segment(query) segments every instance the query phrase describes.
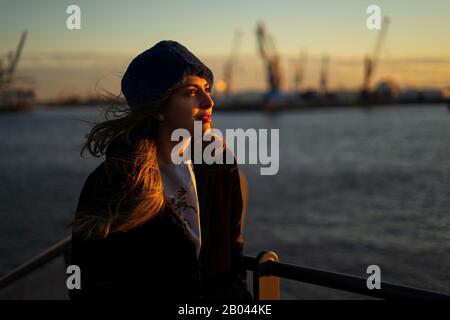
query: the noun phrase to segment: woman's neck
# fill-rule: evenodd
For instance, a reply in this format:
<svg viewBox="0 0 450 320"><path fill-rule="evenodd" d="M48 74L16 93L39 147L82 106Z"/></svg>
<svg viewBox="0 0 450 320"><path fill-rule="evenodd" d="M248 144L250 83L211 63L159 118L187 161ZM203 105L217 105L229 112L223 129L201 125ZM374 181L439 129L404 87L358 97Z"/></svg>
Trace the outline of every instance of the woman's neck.
<svg viewBox="0 0 450 320"><path fill-rule="evenodd" d="M173 148L181 142L177 141L171 141L171 134L173 134L164 128L165 127L160 126L157 136L156 140L157 148L157 155L158 163L161 167L161 165L173 164L172 158L171 156ZM180 150L180 153L183 153L189 145L189 141L187 141Z"/></svg>

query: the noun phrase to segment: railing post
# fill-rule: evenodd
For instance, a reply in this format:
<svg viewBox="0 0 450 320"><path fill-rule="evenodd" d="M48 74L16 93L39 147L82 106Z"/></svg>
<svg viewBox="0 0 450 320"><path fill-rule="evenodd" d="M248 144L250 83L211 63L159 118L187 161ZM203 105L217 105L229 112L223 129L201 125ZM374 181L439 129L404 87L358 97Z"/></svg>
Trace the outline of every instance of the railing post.
<svg viewBox="0 0 450 320"><path fill-rule="evenodd" d="M254 300L280 300L280 278L276 276L269 275L265 275L264 271L265 263L269 261L278 262L279 259L276 253L272 251L262 251L257 257L257 263L254 270L253 274L253 278Z"/></svg>

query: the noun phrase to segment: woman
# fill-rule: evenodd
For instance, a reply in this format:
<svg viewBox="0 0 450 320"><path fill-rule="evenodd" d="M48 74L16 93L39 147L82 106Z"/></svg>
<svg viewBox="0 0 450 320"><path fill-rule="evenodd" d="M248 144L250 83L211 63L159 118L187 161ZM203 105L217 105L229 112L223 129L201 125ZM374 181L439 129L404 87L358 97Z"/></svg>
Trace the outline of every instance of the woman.
<svg viewBox="0 0 450 320"><path fill-rule="evenodd" d="M246 187L235 164L173 164L171 152L177 143L170 140L174 129L187 129L193 136L194 120L202 121L203 132L211 128L211 115L214 103L210 95L214 77L209 68L182 45L174 41L161 41L135 58L130 64L122 79L122 91L130 108L125 111L125 116L98 124L92 129L83 148L95 156L105 155L105 160L89 175L81 192L73 225L71 257L70 264L79 266L81 271L81 289L68 290L71 299L100 297L117 298L140 297L144 298L193 300L202 299L253 299L246 287L246 271L240 265L244 243L242 233ZM184 146L181 152L186 152L190 146Z"/></svg>

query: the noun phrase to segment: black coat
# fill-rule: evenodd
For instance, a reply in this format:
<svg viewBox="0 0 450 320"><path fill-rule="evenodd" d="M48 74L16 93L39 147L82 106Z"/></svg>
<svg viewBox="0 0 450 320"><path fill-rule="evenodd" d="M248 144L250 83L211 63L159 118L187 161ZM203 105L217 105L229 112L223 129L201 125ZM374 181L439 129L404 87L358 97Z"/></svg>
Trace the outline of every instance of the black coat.
<svg viewBox="0 0 450 320"><path fill-rule="evenodd" d="M226 299L247 300L252 299L246 285L246 271L240 267L244 243L242 231L246 199L246 187L236 165L202 164L194 166L200 208L202 243L200 258L197 259L194 243L190 240L180 218L168 206L157 216L141 226L127 232L115 232L100 240L82 240L77 233L72 233L72 244L69 264L79 265L81 271L81 289L68 290L71 299L100 297L105 298L142 298L188 300L203 299L207 300ZM121 183L120 175L106 174L105 160L88 177L80 195L76 211L88 211L95 215L96 208L105 207L103 195L116 193Z"/></svg>

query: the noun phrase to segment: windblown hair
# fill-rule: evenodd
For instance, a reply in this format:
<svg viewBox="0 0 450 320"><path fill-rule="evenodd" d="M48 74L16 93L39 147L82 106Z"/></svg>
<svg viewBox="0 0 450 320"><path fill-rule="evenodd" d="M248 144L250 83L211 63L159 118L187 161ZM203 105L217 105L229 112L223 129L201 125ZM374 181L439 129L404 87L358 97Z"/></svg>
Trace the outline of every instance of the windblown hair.
<svg viewBox="0 0 450 320"><path fill-rule="evenodd" d="M85 208L77 211L73 224L73 231L80 234L84 239L99 239L106 238L109 234L120 231L124 232L140 226L157 215L165 207L162 182L157 159L157 149L156 144L157 124L156 115L163 107L170 95L169 91L163 98L139 110L124 108L115 105L106 110L105 121L95 125L87 136L87 140L80 151L81 157L86 150L96 158L106 154L105 167L108 177L121 177L120 181L115 184L121 187L116 191L108 193L108 185L111 186L111 180L105 184L104 194L96 197L95 202L100 201L101 205ZM115 119L108 119L108 114L114 114ZM110 156L110 151L114 149L116 145L116 151ZM120 112L123 116L117 116ZM104 189L102 184L100 189Z"/></svg>

